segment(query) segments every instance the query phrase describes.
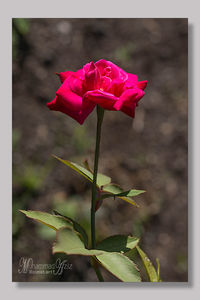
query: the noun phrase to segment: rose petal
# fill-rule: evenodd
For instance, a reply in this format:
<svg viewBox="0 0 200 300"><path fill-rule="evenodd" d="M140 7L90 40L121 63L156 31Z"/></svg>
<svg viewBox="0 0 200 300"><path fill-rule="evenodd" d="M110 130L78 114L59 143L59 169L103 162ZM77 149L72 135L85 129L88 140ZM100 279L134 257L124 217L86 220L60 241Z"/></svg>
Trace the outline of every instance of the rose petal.
<svg viewBox="0 0 200 300"><path fill-rule="evenodd" d="M113 93L116 97L120 97L121 93L122 95L124 84L124 82L118 79L119 80L115 79L113 80L112 80L111 84L110 93Z"/></svg>
<svg viewBox="0 0 200 300"><path fill-rule="evenodd" d="M75 73L71 71L68 71L64 72L56 73L59 77L62 84L66 78L67 79L70 75L74 74Z"/></svg>
<svg viewBox="0 0 200 300"><path fill-rule="evenodd" d="M83 102L82 109L78 111L70 110L72 109L67 108L64 102L63 101L62 97L58 96L56 96L51 102L46 104L48 108L55 111L59 111L64 113L68 115L77 121L81 124L83 124L83 123L90 113L91 113L95 106L95 104L91 103Z"/></svg>
<svg viewBox="0 0 200 300"><path fill-rule="evenodd" d="M78 77L74 74L70 76L67 80L69 87L71 90L73 92L79 96L81 96L82 97L85 92L84 89L83 85L83 81Z"/></svg>
<svg viewBox="0 0 200 300"><path fill-rule="evenodd" d="M138 76L134 74L128 73L127 72L128 78L127 80L131 82L135 82L134 83L138 81Z"/></svg>
<svg viewBox="0 0 200 300"><path fill-rule="evenodd" d="M98 104L103 108L109 110L120 110L120 108L122 104L119 100L119 98L114 96L115 95L99 90L95 90L93 91L89 91L84 95L84 99L88 100L96 104Z"/></svg>
<svg viewBox="0 0 200 300"><path fill-rule="evenodd" d="M75 76L81 80L84 80L85 76L84 70L82 69L80 69L74 73Z"/></svg>
<svg viewBox="0 0 200 300"><path fill-rule="evenodd" d="M103 59L100 60L95 63L95 64L98 68L102 76L108 76L108 74L111 79L121 79L119 80L123 81L127 80L128 76L126 72L113 63L109 61L107 61ZM109 70L109 75L108 73Z"/></svg>
<svg viewBox="0 0 200 300"><path fill-rule="evenodd" d="M120 97L120 101L122 101L122 105L120 110L126 114L133 118L135 114L135 109L138 104L138 101L143 97L145 93L143 90L136 88L132 89L126 89Z"/></svg>
<svg viewBox="0 0 200 300"><path fill-rule="evenodd" d="M147 80L143 81L137 82L137 87L143 90L146 88L147 84Z"/></svg>
<svg viewBox="0 0 200 300"><path fill-rule="evenodd" d="M136 86L137 86L138 79L137 75L132 74L128 73L127 72L128 77L124 85L123 90L134 88Z"/></svg>
<svg viewBox="0 0 200 300"><path fill-rule="evenodd" d="M101 81L100 85L102 90L109 93L112 87L112 81L109 77L105 76L101 76Z"/></svg>
<svg viewBox="0 0 200 300"><path fill-rule="evenodd" d="M131 117L134 118L135 114L135 109L137 105L137 104L133 102L134 103L124 103L120 110L121 111Z"/></svg>
<svg viewBox="0 0 200 300"><path fill-rule="evenodd" d="M120 101L121 100L124 102L138 102L144 95L145 94L143 90L136 88L132 89L127 89L124 91L120 97Z"/></svg>
<svg viewBox="0 0 200 300"><path fill-rule="evenodd" d="M61 97L64 104L69 109L73 111L78 111L81 109L82 105L82 97L75 93L76 91L73 92L70 87L69 85L71 82L71 84L75 90L74 79L73 77L70 83L69 81L69 77L68 79L64 81L64 82L61 86L56 93L56 95Z"/></svg>
<svg viewBox="0 0 200 300"><path fill-rule="evenodd" d="M88 67L88 64L84 66L85 75L85 79L84 86L86 91L95 90L93 89L98 89L100 85L100 74L98 69L95 65L94 62L91 62Z"/></svg>

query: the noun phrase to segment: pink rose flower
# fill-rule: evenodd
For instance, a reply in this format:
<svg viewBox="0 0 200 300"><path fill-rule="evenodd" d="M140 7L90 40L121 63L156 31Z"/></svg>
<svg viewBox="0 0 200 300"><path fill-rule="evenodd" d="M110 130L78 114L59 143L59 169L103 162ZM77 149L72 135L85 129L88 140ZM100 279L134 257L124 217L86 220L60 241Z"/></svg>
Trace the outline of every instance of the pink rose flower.
<svg viewBox="0 0 200 300"><path fill-rule="evenodd" d="M62 84L56 93L55 99L46 105L52 110L63 112L73 118L81 124L82 124L87 117L93 110L97 104L106 110L121 111L133 118L135 113L135 109L139 101L145 94L144 90L147 84L147 81L138 81L137 75L127 73L112 62L101 59L95 63L91 62L87 64L81 69L76 72L66 71L68 72L62 72L58 74Z"/></svg>

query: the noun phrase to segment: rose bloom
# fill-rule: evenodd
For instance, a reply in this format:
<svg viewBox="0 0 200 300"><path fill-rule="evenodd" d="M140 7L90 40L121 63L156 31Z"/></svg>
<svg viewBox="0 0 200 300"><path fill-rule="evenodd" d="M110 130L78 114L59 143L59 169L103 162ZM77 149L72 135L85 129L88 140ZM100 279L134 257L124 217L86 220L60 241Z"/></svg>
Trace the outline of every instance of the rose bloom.
<svg viewBox="0 0 200 300"><path fill-rule="evenodd" d="M126 72L111 62L102 59L94 63L93 61L84 65L84 67L76 72L66 71L58 74L62 84L56 93L56 98L46 105L50 108L49 109L62 112L73 118L81 124L82 124L87 117L93 110L96 105L98 105L107 110L120 111L132 117L134 117L136 107L138 102L144 95L144 90L147 84L147 81L138 81L137 75L131 74Z"/></svg>

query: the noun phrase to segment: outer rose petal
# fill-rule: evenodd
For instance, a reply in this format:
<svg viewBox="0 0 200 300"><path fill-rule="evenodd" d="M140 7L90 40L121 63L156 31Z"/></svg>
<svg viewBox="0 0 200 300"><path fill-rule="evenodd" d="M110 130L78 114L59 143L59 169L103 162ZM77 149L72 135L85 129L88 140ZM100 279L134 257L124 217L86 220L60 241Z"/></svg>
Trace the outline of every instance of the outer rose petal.
<svg viewBox="0 0 200 300"><path fill-rule="evenodd" d="M123 107L122 105L121 111L128 115L129 116L133 118L134 118L135 114L135 109L137 105L137 104L133 102L134 103L127 102L129 103L124 103Z"/></svg>
<svg viewBox="0 0 200 300"><path fill-rule="evenodd" d="M74 75L76 74L71 74L73 75L69 76L67 80L69 87L71 90L73 92L79 96L81 96L82 97L84 93L83 85L83 81L79 78Z"/></svg>
<svg viewBox="0 0 200 300"><path fill-rule="evenodd" d="M141 90L137 88L133 89L128 89L121 95L120 100L121 102L122 100L122 106L120 110L126 114L133 118L135 114L135 109L139 100L143 97L145 93Z"/></svg>
<svg viewBox="0 0 200 300"><path fill-rule="evenodd" d="M87 103L83 103L82 109L80 111L76 111L68 109L60 96L56 96L52 102L48 103L47 102L47 107L52 110L62 112L68 115L77 121L81 124L83 124L83 123L89 114L91 113L95 106L95 104Z"/></svg>
<svg viewBox="0 0 200 300"><path fill-rule="evenodd" d="M92 90L94 91L89 91L84 95L84 99L86 99L96 104L98 104L103 108L109 110L120 110L121 106L122 103L120 102L118 97L116 97L112 94L98 90Z"/></svg>
<svg viewBox="0 0 200 300"><path fill-rule="evenodd" d="M120 97L120 100L124 102L128 102L126 101L133 102L137 102L143 97L145 93L144 91L137 88L133 88L135 89L128 89L124 91Z"/></svg>
<svg viewBox="0 0 200 300"><path fill-rule="evenodd" d="M63 105L64 105L69 109L73 111L80 111L82 107L82 97L72 91L69 85L71 83L74 88L73 84L74 77L70 82L69 79L64 81L64 82L61 86L56 93L56 95L60 97L62 100Z"/></svg>
<svg viewBox="0 0 200 300"><path fill-rule="evenodd" d="M128 76L128 79L127 80L131 82L137 82L138 80L138 76L134 74L128 73L127 72Z"/></svg>
<svg viewBox="0 0 200 300"><path fill-rule="evenodd" d="M143 90L146 88L147 84L147 80L143 81L137 82L137 87Z"/></svg>
<svg viewBox="0 0 200 300"><path fill-rule="evenodd" d="M128 74L128 78L125 83L123 89L124 90L132 88L136 86L137 86L138 79L137 75L132 74L128 73L126 74Z"/></svg>
<svg viewBox="0 0 200 300"><path fill-rule="evenodd" d="M85 73L83 69L79 69L79 70L75 72L75 76L81 80L84 80L85 76Z"/></svg>
<svg viewBox="0 0 200 300"><path fill-rule="evenodd" d="M71 75L75 73L71 71L68 71L64 72L56 73L60 78L61 83L63 83L65 79L66 79Z"/></svg>

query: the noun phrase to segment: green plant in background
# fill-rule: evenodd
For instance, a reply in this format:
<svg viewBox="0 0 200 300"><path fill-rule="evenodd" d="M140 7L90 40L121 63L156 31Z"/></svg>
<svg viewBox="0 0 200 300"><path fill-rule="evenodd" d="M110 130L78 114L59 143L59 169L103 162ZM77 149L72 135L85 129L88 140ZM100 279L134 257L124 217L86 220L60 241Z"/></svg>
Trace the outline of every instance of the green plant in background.
<svg viewBox="0 0 200 300"><path fill-rule="evenodd" d="M43 166L25 162L23 167L20 163L15 161L15 154L19 160L19 153L21 137L21 133L19 129L14 129L12 133L13 162L13 172L12 176L13 182L13 203L12 207L13 213L13 228L12 232L14 237L16 237L23 226L24 222L24 218L21 214L15 213L20 209L26 209L30 201L36 197L41 189L44 183L45 178L50 171L51 167L49 163L42 165ZM14 243L17 243L17 239L14 239Z"/></svg>
<svg viewBox="0 0 200 300"><path fill-rule="evenodd" d="M28 217L37 221L55 231L56 231L56 240L53 246L53 254L58 253L63 253L67 255L81 255L90 257L91 264L95 271L99 281L104 281L101 271L101 267L105 268L120 280L124 282L138 282L142 281L141 274L135 262L135 253L137 252L146 271L149 281L154 282L160 282L160 266L157 260L157 271L150 260L144 252L139 246L139 238L133 236L117 235L108 237L96 244L96 224L95 220L96 214L105 199L114 199L119 198L132 205L138 207L134 197L145 192L144 190L131 189L127 190L123 190L119 185L112 182L111 178L98 172L98 168L100 149L101 131L105 110L120 110L134 118L135 109L138 102L144 95L143 91L147 83L146 81L137 82L137 75L127 73L112 63L104 60L100 60L95 64L92 62L76 73L68 71L59 74L62 85L58 91L56 97L52 102L47 104L50 109L54 110L58 110L70 116L82 124L87 116L91 113L96 105L97 111L96 145L93 171L86 160L83 166L71 161L65 160L53 155L55 159L69 167L82 176L91 183L92 194L90 216L90 228L91 234L73 218L65 215L61 206L59 212L55 209L52 214L44 212L19 210ZM79 137L79 132L77 142L83 144ZM43 232L43 236L48 233Z"/></svg>
<svg viewBox="0 0 200 300"><path fill-rule="evenodd" d="M88 134L87 132L87 128L82 126L76 126L74 130L72 143L74 144L74 147L78 154L85 153L86 153L88 149L89 149L92 144L93 140L92 139Z"/></svg>
<svg viewBox="0 0 200 300"><path fill-rule="evenodd" d="M29 21L28 19L20 18L13 18L12 35L12 50L13 58L14 60L17 56L19 52L18 51L19 46L20 42L20 40L22 40L24 36L28 33L29 29Z"/></svg>
<svg viewBox="0 0 200 300"><path fill-rule="evenodd" d="M20 229L23 226L24 220L19 214L16 214L16 211L21 208L26 209L29 202L29 201L37 195L39 191L42 187L44 180L49 171L49 166L40 166L29 164L27 164L26 167L22 168L19 170L15 170L15 166L13 166L13 207L12 205L13 211L13 235L17 234Z"/></svg>
<svg viewBox="0 0 200 300"><path fill-rule="evenodd" d="M131 59L132 56L134 51L136 50L136 45L132 43L127 43L129 44L126 44L116 49L115 53L114 54L114 55L116 58L117 59L128 64Z"/></svg>

